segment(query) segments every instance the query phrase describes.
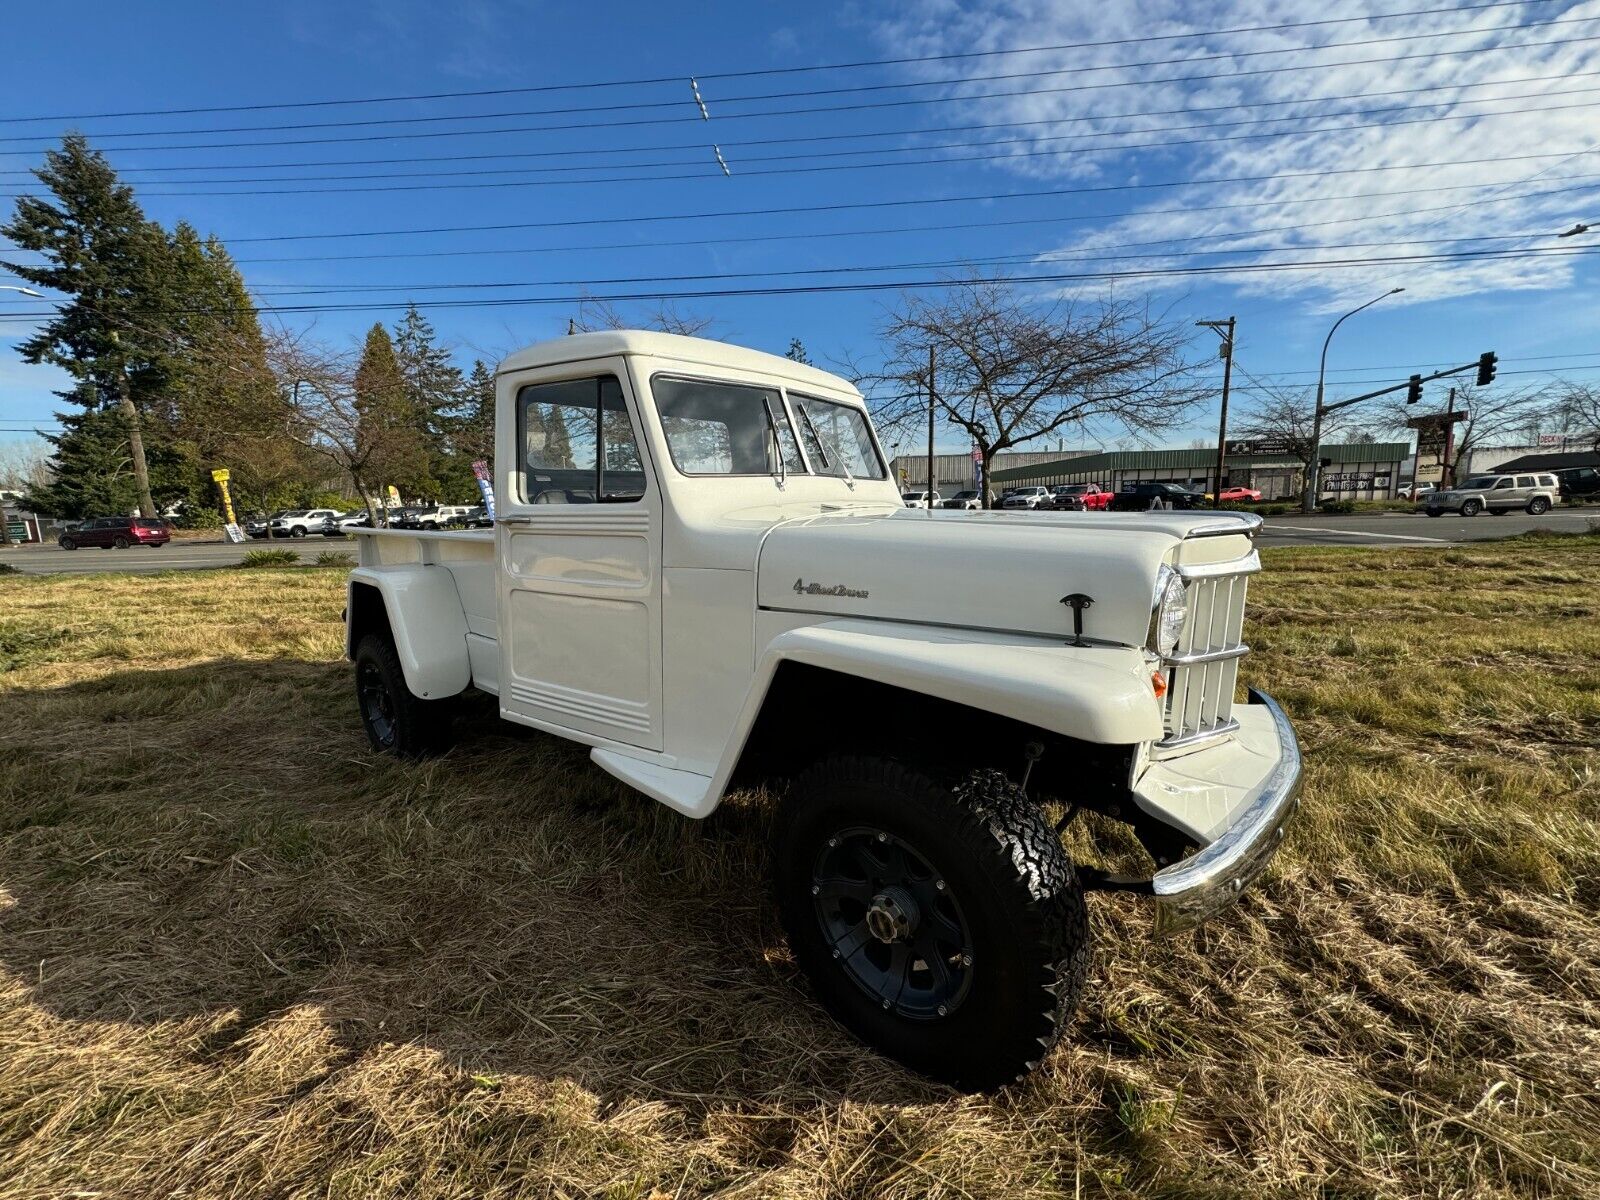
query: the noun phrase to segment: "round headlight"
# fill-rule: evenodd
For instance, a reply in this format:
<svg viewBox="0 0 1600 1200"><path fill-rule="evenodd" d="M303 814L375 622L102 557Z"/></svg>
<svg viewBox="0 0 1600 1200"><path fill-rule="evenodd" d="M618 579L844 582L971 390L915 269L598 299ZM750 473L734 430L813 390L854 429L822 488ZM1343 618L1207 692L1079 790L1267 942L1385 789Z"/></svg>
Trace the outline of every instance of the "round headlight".
<svg viewBox="0 0 1600 1200"><path fill-rule="evenodd" d="M1172 655L1176 650L1188 613L1188 601L1186 585L1180 576L1174 571L1164 569L1162 582L1158 595L1155 628L1155 649L1163 658Z"/></svg>

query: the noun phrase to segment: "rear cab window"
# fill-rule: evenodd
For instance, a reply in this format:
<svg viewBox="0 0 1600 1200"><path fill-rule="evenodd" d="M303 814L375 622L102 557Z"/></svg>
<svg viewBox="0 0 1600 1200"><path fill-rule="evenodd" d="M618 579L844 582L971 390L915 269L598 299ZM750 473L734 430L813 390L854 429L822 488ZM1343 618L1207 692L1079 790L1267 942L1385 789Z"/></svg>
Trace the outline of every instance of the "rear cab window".
<svg viewBox="0 0 1600 1200"><path fill-rule="evenodd" d="M617 377L608 374L572 380L526 385L519 390L517 400L518 444L520 448L519 486L523 502L539 504L614 503L638 502L645 495L646 481L636 435Z"/></svg>

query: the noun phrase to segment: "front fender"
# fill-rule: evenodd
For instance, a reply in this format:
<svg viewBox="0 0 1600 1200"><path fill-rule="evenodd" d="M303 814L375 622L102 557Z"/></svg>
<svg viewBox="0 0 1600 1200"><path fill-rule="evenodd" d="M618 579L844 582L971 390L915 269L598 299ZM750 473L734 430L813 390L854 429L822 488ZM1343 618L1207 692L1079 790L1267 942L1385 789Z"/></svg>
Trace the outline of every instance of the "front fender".
<svg viewBox="0 0 1600 1200"><path fill-rule="evenodd" d="M773 638L758 663L752 685L708 791L710 805L720 798L738 762L780 662L793 661L941 697L1086 742L1116 746L1156 741L1164 736L1161 708L1151 686L1151 667L1141 650L1115 646L1074 647L1052 638L950 629L927 625L841 620L793 628Z"/></svg>
<svg viewBox="0 0 1600 1200"><path fill-rule="evenodd" d="M359 567L352 571L348 586L347 653L352 656L362 631L363 609L359 589L372 588L380 599L409 691L422 699L437 699L457 695L471 684L466 618L455 580L448 569L436 565L413 563Z"/></svg>

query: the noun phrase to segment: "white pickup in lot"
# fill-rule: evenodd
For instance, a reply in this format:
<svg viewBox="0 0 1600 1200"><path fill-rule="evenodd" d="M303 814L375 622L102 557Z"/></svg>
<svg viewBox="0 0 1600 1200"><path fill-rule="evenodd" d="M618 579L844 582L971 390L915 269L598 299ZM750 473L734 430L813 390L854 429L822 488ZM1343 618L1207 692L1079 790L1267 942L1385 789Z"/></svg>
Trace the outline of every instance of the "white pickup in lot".
<svg viewBox="0 0 1600 1200"><path fill-rule="evenodd" d="M1111 514L1089 525L1072 514L907 510L859 395L846 381L789 360L698 339L625 331L570 336L513 354L497 370L495 529L458 532L360 531L360 565L350 577L347 633L362 720L374 747L407 756L444 747L454 699L471 687L497 696L500 717L586 744L601 768L690 818L708 817L732 788L767 783L781 796L773 849L773 889L794 954L823 1003L862 1038L915 1069L970 1089L999 1085L1036 1066L1066 1024L1090 959L1084 893L1117 890L1151 898L1161 927L1178 930L1223 910L1266 865L1295 806L1301 759L1288 718L1263 694L1236 704L1246 585L1260 561L1252 543L1260 518L1230 513ZM1155 868L1125 879L1074 866L1043 802L1126 822Z"/></svg>

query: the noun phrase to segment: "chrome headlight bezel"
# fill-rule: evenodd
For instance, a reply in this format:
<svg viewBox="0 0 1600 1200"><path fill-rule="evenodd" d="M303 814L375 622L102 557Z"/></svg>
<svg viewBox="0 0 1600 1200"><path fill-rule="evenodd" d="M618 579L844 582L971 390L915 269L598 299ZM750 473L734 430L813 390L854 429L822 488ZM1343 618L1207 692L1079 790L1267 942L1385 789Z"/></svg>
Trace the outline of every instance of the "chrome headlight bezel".
<svg viewBox="0 0 1600 1200"><path fill-rule="evenodd" d="M1152 650L1162 658L1171 657L1177 650L1188 615L1188 588L1180 573L1170 566L1163 564L1158 574L1152 600L1152 613L1149 643Z"/></svg>

